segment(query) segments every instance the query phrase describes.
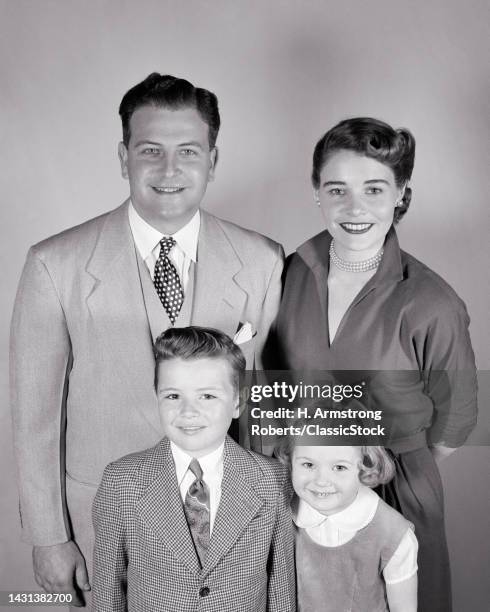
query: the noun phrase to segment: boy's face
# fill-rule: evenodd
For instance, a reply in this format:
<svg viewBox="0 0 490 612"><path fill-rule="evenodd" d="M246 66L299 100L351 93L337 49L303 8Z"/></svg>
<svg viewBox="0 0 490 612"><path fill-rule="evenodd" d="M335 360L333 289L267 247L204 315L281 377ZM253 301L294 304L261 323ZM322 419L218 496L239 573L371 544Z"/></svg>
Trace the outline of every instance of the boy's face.
<svg viewBox="0 0 490 612"><path fill-rule="evenodd" d="M202 358L187 360L176 358L161 362L158 367L158 380L157 391L161 418L165 435L180 448L197 459L215 450L223 441L233 418L239 416L239 402L238 395L232 383L232 369L226 358Z"/></svg>
<svg viewBox="0 0 490 612"><path fill-rule="evenodd" d="M292 458L292 481L294 489L297 495L320 513L328 516L337 513L346 508L355 500L360 486L359 475L359 467L361 460L360 448L355 447L325 446L295 446Z"/></svg>

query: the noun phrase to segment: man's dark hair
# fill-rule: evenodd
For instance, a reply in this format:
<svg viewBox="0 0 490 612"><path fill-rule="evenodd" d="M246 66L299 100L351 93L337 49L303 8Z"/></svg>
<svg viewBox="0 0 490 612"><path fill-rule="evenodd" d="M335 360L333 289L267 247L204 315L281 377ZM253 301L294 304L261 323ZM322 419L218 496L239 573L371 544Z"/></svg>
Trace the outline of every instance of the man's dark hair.
<svg viewBox="0 0 490 612"><path fill-rule="evenodd" d="M244 373L246 365L246 360L239 346L234 343L231 338L217 329L194 326L181 328L169 328L158 337L154 346L154 351L156 363L155 376L155 385L157 385L158 369L159 364L167 360L178 358L185 360L192 360L202 358L223 358L227 360L233 372L232 383L238 393L240 380Z"/></svg>
<svg viewBox="0 0 490 612"><path fill-rule="evenodd" d="M186 108L195 108L202 119L208 126L208 136L210 149L214 148L220 125L220 118L217 98L215 94L203 88L197 88L187 80L168 75L162 75L155 72L133 87L124 95L119 108L119 114L122 120L123 136L123 143L127 148L130 140L130 118L139 107L148 106L166 108L174 110Z"/></svg>

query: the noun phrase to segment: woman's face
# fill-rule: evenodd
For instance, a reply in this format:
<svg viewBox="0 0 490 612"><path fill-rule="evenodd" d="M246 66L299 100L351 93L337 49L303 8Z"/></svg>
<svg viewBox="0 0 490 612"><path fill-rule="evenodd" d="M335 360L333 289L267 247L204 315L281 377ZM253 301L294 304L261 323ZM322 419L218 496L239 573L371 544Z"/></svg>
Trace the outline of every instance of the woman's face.
<svg viewBox="0 0 490 612"><path fill-rule="evenodd" d="M340 257L353 261L366 259L376 254L383 244L387 233L392 224L395 207L402 197L404 189L396 186L394 174L390 167L373 159L348 150L341 150L331 154L320 173L320 185L317 193L321 208L328 230L335 240L335 250Z"/></svg>

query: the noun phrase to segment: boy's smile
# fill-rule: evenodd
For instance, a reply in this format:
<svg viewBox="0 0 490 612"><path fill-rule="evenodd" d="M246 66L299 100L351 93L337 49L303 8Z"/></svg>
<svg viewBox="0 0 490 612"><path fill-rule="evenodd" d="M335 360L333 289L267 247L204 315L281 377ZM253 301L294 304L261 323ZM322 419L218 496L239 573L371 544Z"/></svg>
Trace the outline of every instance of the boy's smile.
<svg viewBox="0 0 490 612"><path fill-rule="evenodd" d="M239 412L238 395L233 383L233 370L225 358L202 358L185 360L178 358L162 361L158 367L158 383L157 390L161 419L165 435L180 448L194 457L198 458L208 454L220 446L224 440L232 419L237 417Z"/></svg>
<svg viewBox="0 0 490 612"><path fill-rule="evenodd" d="M189 435L192 435L200 431L205 427L202 426L185 426L178 428L181 429L185 434Z"/></svg>

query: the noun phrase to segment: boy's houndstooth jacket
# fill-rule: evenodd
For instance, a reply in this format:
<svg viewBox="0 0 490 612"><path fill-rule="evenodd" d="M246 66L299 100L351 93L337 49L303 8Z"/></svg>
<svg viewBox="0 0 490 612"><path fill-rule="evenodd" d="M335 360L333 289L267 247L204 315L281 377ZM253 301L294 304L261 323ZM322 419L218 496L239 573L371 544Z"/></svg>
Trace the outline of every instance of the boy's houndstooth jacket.
<svg viewBox="0 0 490 612"><path fill-rule="evenodd" d="M243 449L227 437L225 442L222 492L207 559L201 571L185 518L169 442L166 438L151 449L125 457L109 465L106 469L94 503L93 516L96 533L93 590L95 612L159 612L292 612L296 609L292 525L287 495L285 491L286 469L274 460Z"/></svg>

